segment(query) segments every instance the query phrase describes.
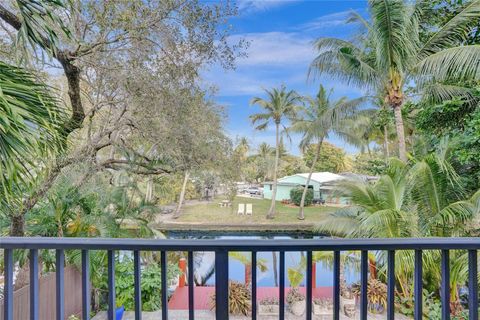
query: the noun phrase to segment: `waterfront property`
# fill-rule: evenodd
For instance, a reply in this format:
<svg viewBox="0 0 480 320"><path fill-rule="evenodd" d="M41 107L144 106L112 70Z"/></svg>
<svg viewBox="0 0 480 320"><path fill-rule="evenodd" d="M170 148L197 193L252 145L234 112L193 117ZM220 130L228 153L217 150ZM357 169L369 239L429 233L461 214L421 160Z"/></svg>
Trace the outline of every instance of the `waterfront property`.
<svg viewBox="0 0 480 320"><path fill-rule="evenodd" d="M377 177L352 173L345 173L337 174L329 172L313 172L309 184L309 188L313 190L314 200L324 202L330 204L348 204L348 198L340 196L334 192L336 185L343 180L354 180L373 181L377 179ZM278 179L277 188L276 200L279 201L291 200L291 191L296 188L304 188L308 177L308 173L300 173ZM264 182L263 195L265 199L271 199L273 182Z"/></svg>
<svg viewBox="0 0 480 320"><path fill-rule="evenodd" d="M369 299L368 281L372 274L368 253L386 252L386 278L387 282L386 313L387 319L400 318L395 315L395 263L397 250L414 252L414 315L415 319L423 319L422 290L422 252L432 250L441 250L441 281L440 285L441 299L441 319L450 319L450 250L466 250L468 254L468 311L469 319L478 319L478 298L477 251L480 247L480 238L445 238L361 239L264 240L178 240L102 239L66 238L62 239L50 238L3 238L0 242L0 247L4 253L4 274L5 278L3 315L5 320L14 320L14 314L14 254L29 252L30 262L30 301L24 308L29 309L30 319L38 320L38 308L40 296L38 270L39 250L55 250L56 283L55 308L56 312L55 319L64 320L65 298L70 292L65 291L65 250L77 250L81 256L81 285L82 319L90 319L91 304L90 293L90 251L95 250L105 251L108 257L108 275L107 280L108 302L107 319L112 320L116 318L115 313L120 292L116 292L116 277L115 266L119 258L119 252L133 252L134 260L134 267L132 275L134 279L134 318L138 320L142 318L142 252L160 252L161 260L160 269L162 285L161 304L161 319L167 319L169 312L169 306L175 307L168 302L167 273L167 252L175 251L188 252L188 270L194 271L194 252L213 252L215 258L214 289L200 289L215 292L210 297L212 305L211 318L230 319L229 300L229 252L250 252L250 277L248 312L241 318L236 317L231 319L262 319L259 314L259 297L266 292L257 287L259 261L258 252L278 251L279 278L278 295L278 319L298 319L289 315L293 312L292 301L288 299L288 290L286 283L286 253L303 251L305 255L305 282L299 293L304 293L304 319L310 320L314 318L315 295L322 295L321 291L315 290L313 284L314 257L316 252L331 252L333 288L331 292L332 304L330 316L339 319L341 314L346 313L345 299L341 297L341 262L342 252L359 251L360 280L357 299L348 310L354 317L364 320L370 317L369 313L372 309ZM188 319L195 319L196 293L194 282L194 272L188 272L188 285L182 294L184 299L188 299Z"/></svg>

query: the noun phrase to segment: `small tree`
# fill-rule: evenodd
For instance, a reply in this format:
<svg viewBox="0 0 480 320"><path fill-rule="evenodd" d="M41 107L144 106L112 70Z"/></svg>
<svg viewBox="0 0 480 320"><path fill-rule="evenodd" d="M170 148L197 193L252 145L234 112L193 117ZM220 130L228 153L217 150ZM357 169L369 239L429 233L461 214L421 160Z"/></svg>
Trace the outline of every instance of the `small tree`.
<svg viewBox="0 0 480 320"><path fill-rule="evenodd" d="M293 189L290 192L290 197L294 204L298 206L300 206L302 201L302 196L304 192L304 189L300 187ZM306 193L305 195L304 202L304 206L308 206L312 204L314 195L313 190L314 189L309 188Z"/></svg>

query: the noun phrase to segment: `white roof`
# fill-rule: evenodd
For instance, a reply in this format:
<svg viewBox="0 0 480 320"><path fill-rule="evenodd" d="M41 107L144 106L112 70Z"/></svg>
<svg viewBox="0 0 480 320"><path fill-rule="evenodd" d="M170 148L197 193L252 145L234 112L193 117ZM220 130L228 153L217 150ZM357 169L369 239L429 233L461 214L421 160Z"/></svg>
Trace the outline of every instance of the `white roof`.
<svg viewBox="0 0 480 320"><path fill-rule="evenodd" d="M313 172L312 175L311 180L315 181L319 183L323 183L333 181L346 179L343 176L329 172ZM301 174L296 174L296 176L300 176L307 179L308 177L308 173L299 173Z"/></svg>

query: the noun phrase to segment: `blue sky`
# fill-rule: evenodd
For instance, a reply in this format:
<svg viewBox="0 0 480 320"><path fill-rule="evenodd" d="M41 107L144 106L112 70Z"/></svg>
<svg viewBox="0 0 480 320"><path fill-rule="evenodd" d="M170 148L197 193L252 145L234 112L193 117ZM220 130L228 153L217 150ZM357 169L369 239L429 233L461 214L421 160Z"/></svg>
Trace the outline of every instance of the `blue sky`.
<svg viewBox="0 0 480 320"><path fill-rule="evenodd" d="M263 89L277 87L284 83L289 89L294 89L303 94L315 95L320 83L329 88L334 88L334 98L341 96L357 97L362 94L359 89L325 77L313 81L307 81L308 66L316 54L311 43L318 37L336 37L349 39L355 31L355 27L344 23L350 11L354 10L362 14L366 13L366 0L337 1L321 0L237 0L240 11L240 15L230 21L234 28L232 41L244 38L250 42L246 58L238 59L236 70L225 71L218 67L213 67L204 74L205 81L218 87L217 102L227 108L227 118L226 129L232 138L246 136L253 147L265 141L274 146L274 130L272 126L265 131L259 132L254 130L249 120L249 115L259 111L258 107L248 105L253 96L263 96ZM332 136L329 141L343 148L349 153L353 153L357 150ZM292 154L300 154L297 146L299 139L292 136L292 143L285 141Z"/></svg>

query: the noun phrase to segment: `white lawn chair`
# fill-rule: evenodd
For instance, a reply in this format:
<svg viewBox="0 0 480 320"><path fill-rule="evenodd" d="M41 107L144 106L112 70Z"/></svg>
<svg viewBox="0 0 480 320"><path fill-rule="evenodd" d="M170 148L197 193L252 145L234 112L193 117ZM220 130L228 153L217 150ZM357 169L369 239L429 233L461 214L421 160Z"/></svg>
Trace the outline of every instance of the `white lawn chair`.
<svg viewBox="0 0 480 320"><path fill-rule="evenodd" d="M244 215L245 213L245 204L241 203L238 205L238 209L237 214L240 215Z"/></svg>
<svg viewBox="0 0 480 320"><path fill-rule="evenodd" d="M251 203L247 203L249 204L246 204L246 210L245 214L248 215L253 215L253 205Z"/></svg>

